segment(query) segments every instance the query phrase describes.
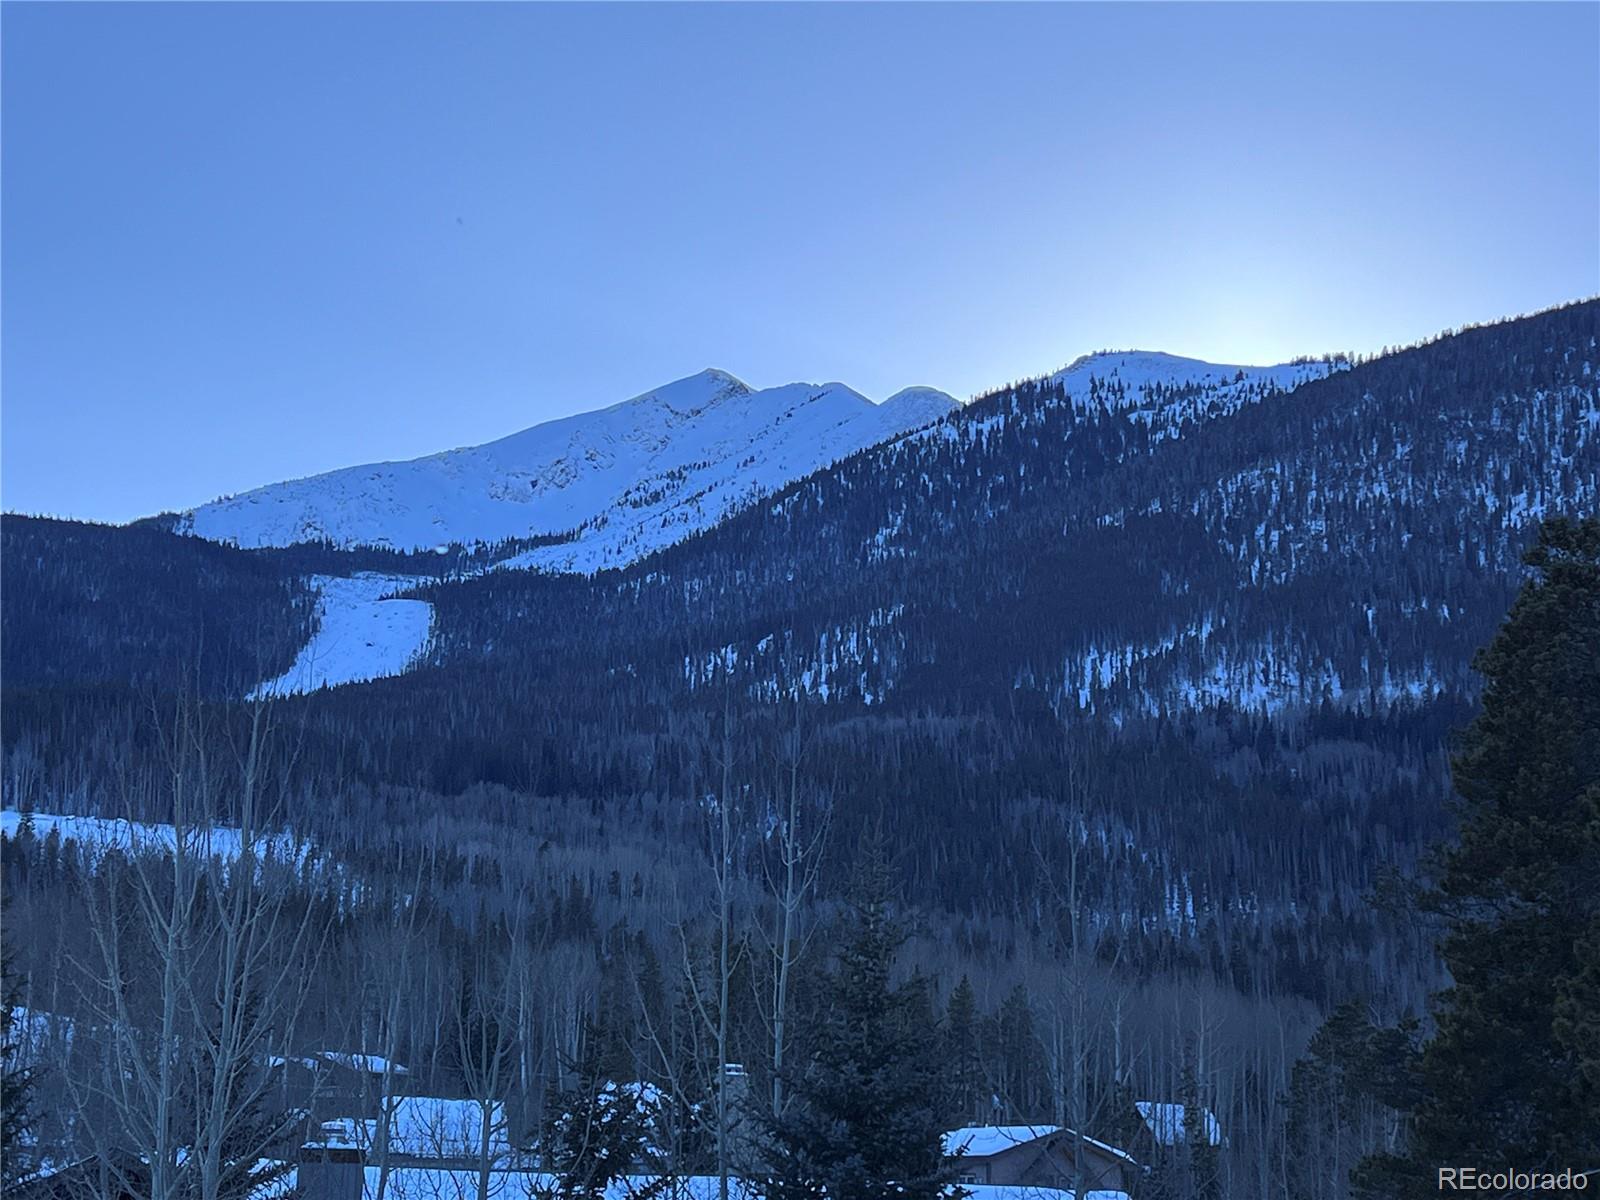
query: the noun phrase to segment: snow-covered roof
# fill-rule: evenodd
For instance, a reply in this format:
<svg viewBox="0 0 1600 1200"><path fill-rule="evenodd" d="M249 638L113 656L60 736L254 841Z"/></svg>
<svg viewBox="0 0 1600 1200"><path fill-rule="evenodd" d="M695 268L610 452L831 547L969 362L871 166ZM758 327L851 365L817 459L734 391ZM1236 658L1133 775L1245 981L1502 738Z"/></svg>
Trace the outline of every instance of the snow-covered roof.
<svg viewBox="0 0 1600 1200"><path fill-rule="evenodd" d="M265 1061L270 1068L277 1068L289 1065L298 1066L313 1070L319 1065L314 1059L296 1056L282 1056L273 1054L265 1056Z"/></svg>
<svg viewBox="0 0 1600 1200"><path fill-rule="evenodd" d="M963 1153L968 1157L986 1157L1061 1131L1062 1127L1053 1125L1006 1125L1002 1126L973 1126L947 1132L943 1140L945 1156L951 1156Z"/></svg>
<svg viewBox="0 0 1600 1200"><path fill-rule="evenodd" d="M389 1147L393 1153L422 1158L475 1158L481 1151L483 1107L476 1100L418 1096L396 1098L390 1102ZM377 1141L378 1123L375 1118L344 1117L322 1123L320 1144L333 1148L372 1150ZM489 1153L496 1161L505 1158L511 1151L502 1104L497 1101L490 1107Z"/></svg>
<svg viewBox="0 0 1600 1200"><path fill-rule="evenodd" d="M424 1156L450 1157L477 1154L480 1148L484 1110L479 1102L473 1100L416 1096L402 1098L394 1103L390 1120L390 1148L396 1152ZM498 1157L510 1151L502 1103L494 1102L489 1109L490 1153Z"/></svg>
<svg viewBox="0 0 1600 1200"><path fill-rule="evenodd" d="M944 1155L949 1156L964 1153L967 1158L985 1157L1003 1152L1017 1146L1059 1133L1076 1136L1070 1128L1054 1125L1005 1125L1001 1126L973 1126L947 1132L943 1136ZM1102 1141L1085 1135L1083 1142L1115 1157L1134 1163L1133 1155Z"/></svg>
<svg viewBox="0 0 1600 1200"><path fill-rule="evenodd" d="M382 1056L338 1051L318 1051L314 1056L331 1064L341 1066L354 1071L379 1075L383 1074L392 1067L392 1073L399 1075L409 1074L407 1068L397 1063L392 1064Z"/></svg>
<svg viewBox="0 0 1600 1200"><path fill-rule="evenodd" d="M1160 1102L1138 1101L1135 1106L1141 1118L1158 1144L1165 1146L1183 1145L1187 1138L1186 1108L1181 1104ZM1203 1119L1207 1142L1214 1146L1221 1145L1223 1140L1220 1124L1210 1109L1202 1109Z"/></svg>
<svg viewBox="0 0 1600 1200"><path fill-rule="evenodd" d="M1100 1150L1112 1156L1125 1160L1130 1163L1136 1163L1134 1157L1126 1151L1097 1139L1084 1135L1083 1142ZM1072 1130L1065 1130L1066 1133L1071 1134Z"/></svg>

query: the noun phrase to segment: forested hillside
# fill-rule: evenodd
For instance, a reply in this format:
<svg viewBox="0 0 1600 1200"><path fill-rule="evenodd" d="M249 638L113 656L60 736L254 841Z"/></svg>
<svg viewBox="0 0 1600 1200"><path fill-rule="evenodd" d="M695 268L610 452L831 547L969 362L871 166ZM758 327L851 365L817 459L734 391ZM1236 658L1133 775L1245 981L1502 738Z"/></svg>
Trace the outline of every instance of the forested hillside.
<svg viewBox="0 0 1600 1200"><path fill-rule="evenodd" d="M303 579L273 560L197 539L179 538L149 527L119 527L7 515L0 522L0 567L6 584L0 591L0 631L4 638L4 685L8 690L90 684L121 684L167 691L196 686L206 695L235 696L284 667L310 632L311 607Z"/></svg>
<svg viewBox="0 0 1600 1200"><path fill-rule="evenodd" d="M294 1039L398 1057L442 1090L469 1091L483 1082L460 1047L492 989L518 1049L498 1094L514 1094L523 1133L537 1128L584 1053L601 1078L648 1080L688 1096L705 1083L709 981L732 962L723 1039L764 1097L828 1010L822 974L848 923L844 902L866 841L884 846L905 941L896 979L918 972L959 1076L945 1119L1068 1122L1124 1137L1133 1099L1204 1102L1228 1128L1225 1195L1282 1196L1291 1068L1321 1018L1355 996L1383 1020L1418 1012L1441 979L1429 927L1397 900L1447 823L1449 741L1478 708L1473 653L1489 641L1526 576L1520 560L1541 518L1594 513L1600 496L1600 302L1585 302L1359 361L1304 363L1304 380L1239 377L1175 386L1085 364L989 394L932 425L860 452L629 568L587 576L508 569L511 546L410 555L318 545L246 552L151 527L118 529L5 518L5 809L171 817L176 785L147 747L187 730L222 763L248 746L260 775L214 793L217 822L270 813L316 846L284 891L285 920L325 923L332 971L295 967L309 982ZM274 701L268 739L245 692L279 673L311 634L310 576L375 569L414 576L435 617L425 664L401 676ZM71 1008L70 963L92 960L110 891L134 885L119 855L32 831L5 844L18 912L55 930L22 950L37 1008ZM361 975L406 945L410 965Z"/></svg>
<svg viewBox="0 0 1600 1200"><path fill-rule="evenodd" d="M1046 379L988 395L937 426L871 449L633 571L580 582L499 572L431 595L441 615L436 662L495 661L514 679L574 651L601 668L691 688L730 655L749 686L899 708L1008 706L1015 692L1039 695L1058 716L1081 712L1120 717L1218 705L1273 712L1322 702L1357 708L1467 687L1467 659L1503 612L1526 528L1542 514L1594 507L1600 463L1595 303L1457 334L1282 391L1267 386L1211 411L1204 396L1152 387L1130 405L1117 389L1095 387L1099 403L1070 403L1062 383Z"/></svg>

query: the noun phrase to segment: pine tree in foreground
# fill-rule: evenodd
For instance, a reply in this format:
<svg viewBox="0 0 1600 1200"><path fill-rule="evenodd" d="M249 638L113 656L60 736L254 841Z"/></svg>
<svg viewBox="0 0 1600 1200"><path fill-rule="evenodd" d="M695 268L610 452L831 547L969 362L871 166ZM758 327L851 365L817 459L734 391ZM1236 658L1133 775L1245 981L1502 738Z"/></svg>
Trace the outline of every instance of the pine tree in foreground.
<svg viewBox="0 0 1600 1200"><path fill-rule="evenodd" d="M1438 1195L1438 1168L1456 1165L1537 1172L1600 1168L1600 519L1549 521L1524 560L1532 571L1500 632L1475 663L1486 679L1481 713L1465 733L1452 765L1454 786L1462 800L1459 843L1444 853L1439 881L1428 899L1446 923L1441 951L1453 983L1435 1003L1436 1034L1422 1049L1409 1153L1369 1159L1358 1174L1358 1189L1371 1197Z"/></svg>
<svg viewBox="0 0 1600 1200"><path fill-rule="evenodd" d="M890 973L903 935L891 918L889 876L881 852L869 854L853 895L851 926L828 980L832 995L815 1037L812 1059L790 1085L793 1099L783 1118L768 1121L769 1174L763 1190L769 1200L883 1200L887 1197L921 1200L965 1194L951 1188L957 1173L943 1156L945 1094L937 1030L926 981L919 976L893 987Z"/></svg>
<svg viewBox="0 0 1600 1200"><path fill-rule="evenodd" d="M1402 1114L1415 1110L1419 1021L1409 1016L1390 1028L1375 1025L1364 1001L1354 998L1336 1009L1313 1036L1304 1055L1293 1067L1286 1103L1286 1131L1291 1169L1290 1194L1295 1200L1345 1200L1350 1194L1350 1175L1364 1154L1374 1150L1392 1153L1402 1132Z"/></svg>
<svg viewBox="0 0 1600 1200"><path fill-rule="evenodd" d="M979 1019L975 994L968 977L964 974L951 994L947 1009L944 1034L945 1058L949 1072L950 1101L947 1109L952 1125L958 1126L977 1122L982 1108L982 1069L979 1040Z"/></svg>
<svg viewBox="0 0 1600 1200"><path fill-rule="evenodd" d="M578 1060L571 1065L576 1077L573 1089L565 1094L553 1089L548 1101L543 1143L545 1165L557 1178L557 1186L535 1193L550 1200L603 1200L610 1189L626 1178L644 1152L648 1122L636 1097L609 1079L603 1065L604 1039L593 1023L585 1018ZM657 1189L646 1187L639 1195L653 1194Z"/></svg>

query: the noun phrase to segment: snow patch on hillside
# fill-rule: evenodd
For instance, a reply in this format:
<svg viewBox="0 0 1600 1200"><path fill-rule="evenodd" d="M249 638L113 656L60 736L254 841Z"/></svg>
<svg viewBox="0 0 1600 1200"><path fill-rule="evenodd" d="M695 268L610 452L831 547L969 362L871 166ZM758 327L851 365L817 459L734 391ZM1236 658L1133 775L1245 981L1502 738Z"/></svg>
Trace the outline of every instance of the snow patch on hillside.
<svg viewBox="0 0 1600 1200"><path fill-rule="evenodd" d="M88 851L90 862L97 862L111 849L127 854L147 852L170 853L178 846L178 834L170 824L133 821L129 819L5 810L0 812L0 834L15 839L25 819L31 817L35 836L42 841L53 832L63 841L70 839ZM233 863L240 856L242 843L239 829L216 826L208 828L195 827L184 830L185 848L194 854ZM256 840L255 856L302 864L309 850L305 843L284 832Z"/></svg>
<svg viewBox="0 0 1600 1200"><path fill-rule="evenodd" d="M1132 351L1085 354L1048 378L1062 385L1076 407L1085 407L1097 401L1117 408L1144 408L1162 389L1194 389L1216 398L1231 398L1264 391L1289 391L1307 382L1325 377L1341 365L1330 360L1315 360L1264 366L1220 364L1153 351Z"/></svg>
<svg viewBox="0 0 1600 1200"><path fill-rule="evenodd" d="M400 674L410 666L426 646L432 622L432 606L425 601L394 599L395 593L415 586L418 581L412 577L363 574L351 577L315 576L310 582L318 593L318 629L285 674L259 685L249 694L251 699L299 693Z"/></svg>

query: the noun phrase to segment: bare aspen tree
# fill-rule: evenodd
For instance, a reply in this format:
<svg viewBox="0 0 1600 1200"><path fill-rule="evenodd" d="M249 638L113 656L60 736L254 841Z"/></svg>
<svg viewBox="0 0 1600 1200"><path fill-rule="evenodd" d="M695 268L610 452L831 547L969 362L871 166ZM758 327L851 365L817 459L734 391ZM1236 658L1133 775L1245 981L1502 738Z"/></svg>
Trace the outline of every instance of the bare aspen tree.
<svg viewBox="0 0 1600 1200"><path fill-rule="evenodd" d="M565 1065L579 1061L585 1015L589 1010L596 988L597 968L592 956L569 944L558 946L544 956L547 994L544 1006L544 1018L549 1044L550 1058L558 1083Z"/></svg>
<svg viewBox="0 0 1600 1200"><path fill-rule="evenodd" d="M222 1193L224 1147L237 1154L237 1138L268 1137L269 1130L252 1130L240 1120L268 1095L269 1076L262 1068L276 1038L285 1040L297 1024L305 994L297 974L321 955L321 932L312 928L314 905L303 905L298 918L286 902L302 845L283 836L280 807L267 794L265 754L271 727L269 707L253 704L244 746L232 747L241 780L234 817L238 824L239 854L232 862L212 851L200 863L210 907L207 932L214 943L214 981L209 995L188 988L191 1018L197 1028L215 1027L202 1042L203 1095L207 1101L196 1130L195 1149L200 1164L202 1200L217 1200ZM209 803L204 811L207 840L217 837L217 807ZM263 1144L253 1148L263 1152L273 1147Z"/></svg>
<svg viewBox="0 0 1600 1200"><path fill-rule="evenodd" d="M720 1200L727 1200L729 1189L728 1035L731 976L733 836L732 819L733 791L732 684L730 663L724 699L720 795L717 814L719 833L716 844L715 886L718 906L718 1003L716 1017L717 1070L715 1098L716 1110L716 1142Z"/></svg>
<svg viewBox="0 0 1600 1200"><path fill-rule="evenodd" d="M242 743L219 737L202 702L182 696L170 720L157 719L162 766L159 788L130 771L124 789L126 854L112 857L87 892L92 954L78 965L86 1010L101 1044L101 1071L74 1087L84 1130L121 1187L162 1200L197 1191L202 1200L220 1200L285 1132L284 1122L260 1119L270 1094L272 1050L291 1037L305 997L297 975L314 963L322 947L322 931L313 927L315 905L289 903L302 847L283 833L266 763L274 725L267 704L252 705ZM132 818L157 808L171 816L170 836L157 836ZM128 1163L143 1165L135 1179Z"/></svg>
<svg viewBox="0 0 1600 1200"><path fill-rule="evenodd" d="M688 921L678 921L685 989L693 1011L715 1049L715 1073L711 1083L719 1200L728 1200L731 1169L730 1156L729 1060L728 1055L731 980L737 965L733 943L733 895L735 884L734 767L731 667L724 697L718 795L712 797L709 823L712 888L717 910L715 954L716 960L715 997L709 1000L697 972Z"/></svg>
<svg viewBox="0 0 1600 1200"><path fill-rule="evenodd" d="M473 1150L476 1167L478 1200L489 1200L492 1171L504 1165L504 1147L509 1134L505 1096L516 1072L518 1027L518 984L524 956L528 953L524 911L520 906L505 919L503 934L507 949L497 958L486 946L465 965L466 992L457 1021L457 1056L462 1078L477 1110L476 1145ZM495 934L484 930L485 941Z"/></svg>
<svg viewBox="0 0 1600 1200"><path fill-rule="evenodd" d="M1063 817L1066 828L1067 855L1065 879L1060 881L1059 865L1048 862L1036 837L1032 848L1053 907L1048 936L1063 964L1052 998L1048 1055L1054 1123L1068 1127L1073 1133L1073 1188L1078 1195L1092 1189L1096 1181L1090 1176L1086 1151L1089 1125L1099 1123L1107 1097L1117 1095L1117 1089L1100 1088L1091 1102L1090 1083L1098 1075L1097 1042L1093 1031L1110 1024L1115 1040L1114 1054L1119 1056L1123 993L1109 974L1115 970L1116 959L1101 972L1094 972L1088 926L1090 913L1084 902L1087 857L1090 834L1084 792L1075 770L1070 767L1064 772L1066 793ZM1090 990L1096 974L1107 976L1100 999L1091 1007Z"/></svg>
<svg viewBox="0 0 1600 1200"><path fill-rule="evenodd" d="M391 1172L390 1140L394 1118L400 1098L397 1092L397 1058L401 1045L403 1007L413 994L413 952L426 860L419 854L409 893L396 898L389 908L389 935L381 953L364 956L372 965L381 993L382 1012L378 1045L383 1064L374 1130L369 1160L378 1172L374 1200L385 1200Z"/></svg>
<svg viewBox="0 0 1600 1200"><path fill-rule="evenodd" d="M827 828L823 809L815 830L805 829L805 810L800 782L800 770L806 747L801 700L795 697L794 718L779 757L776 834L778 859L776 868L766 864L768 890L775 898L775 928L770 939L773 964L770 1003L771 1055L772 1068L771 1109L774 1119L782 1116L785 1106L784 1078L790 1033L788 1027L792 972L805 947L800 924L804 906L816 885Z"/></svg>
<svg viewBox="0 0 1600 1200"><path fill-rule="evenodd" d="M669 1195L679 1195L683 1189L683 1165L676 1142L681 1141L677 1110L686 1091L682 1064L671 1046L671 1033L661 1028L646 999L636 973L630 973L634 996L639 1005L641 1032L645 1042L654 1055L651 1065L666 1082L668 1107L657 1111L657 1128L674 1135L674 1144L666 1155L665 1172ZM640 1064L640 1079L645 1078L650 1073Z"/></svg>
<svg viewBox="0 0 1600 1200"><path fill-rule="evenodd" d="M174 837L163 864L151 862L137 842L134 823L128 819L128 850L124 861L109 855L89 887L86 905L93 955L78 964L83 995L81 1008L100 1035L100 1070L90 1078L67 1077L80 1126L106 1170L118 1173L117 1185L151 1200L172 1200L180 1194L179 1153L186 1143L180 1125L183 1056L189 1032L182 992L186 986L195 911L199 905L196 837L188 823L192 786L188 747L179 742L182 757L169 762ZM122 1172L121 1149L144 1161L148 1174L144 1184ZM148 998L133 991L130 981L143 967L155 993ZM140 962L135 946L153 958ZM129 795L124 809L135 810Z"/></svg>

